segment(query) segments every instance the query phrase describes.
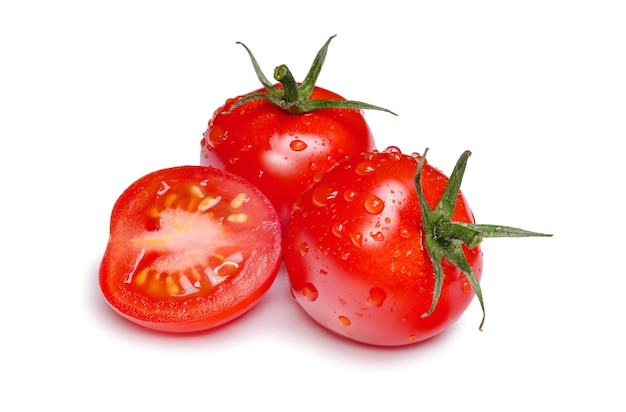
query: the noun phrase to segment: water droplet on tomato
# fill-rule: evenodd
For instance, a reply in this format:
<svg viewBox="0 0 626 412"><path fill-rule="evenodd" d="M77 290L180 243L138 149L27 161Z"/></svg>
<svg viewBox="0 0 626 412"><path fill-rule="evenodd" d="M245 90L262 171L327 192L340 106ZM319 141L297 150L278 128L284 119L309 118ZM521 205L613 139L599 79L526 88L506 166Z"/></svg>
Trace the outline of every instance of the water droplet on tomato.
<svg viewBox="0 0 626 412"><path fill-rule="evenodd" d="M387 153L401 153L401 150L396 146L389 146L382 152Z"/></svg>
<svg viewBox="0 0 626 412"><path fill-rule="evenodd" d="M290 142L290 148L295 151L302 151L306 149L307 148L307 144L304 141L297 139Z"/></svg>
<svg viewBox="0 0 626 412"><path fill-rule="evenodd" d="M369 161L365 161L358 163L355 168L355 172L359 175L368 175L375 172L375 168L373 164Z"/></svg>
<svg viewBox="0 0 626 412"><path fill-rule="evenodd" d="M319 294L318 291L314 285L310 283L306 283L303 288L302 290L302 294L307 300L311 301L315 301L318 297Z"/></svg>
<svg viewBox="0 0 626 412"><path fill-rule="evenodd" d="M380 232L371 232L370 235L375 241L382 241L384 240L384 236L382 232L378 231Z"/></svg>
<svg viewBox="0 0 626 412"><path fill-rule="evenodd" d="M320 186L314 190L312 198L313 204L319 207L326 206L330 200L334 199L337 195L337 191L328 186Z"/></svg>
<svg viewBox="0 0 626 412"><path fill-rule="evenodd" d="M410 231L409 230L405 228L401 228L399 233L400 237L405 238L403 239L408 239L411 235Z"/></svg>
<svg viewBox="0 0 626 412"><path fill-rule="evenodd" d="M349 234L352 242L355 246L362 246L362 241L363 237L362 233L351 233Z"/></svg>
<svg viewBox="0 0 626 412"><path fill-rule="evenodd" d="M300 244L299 249L298 249L301 255L301 256L305 256L308 254L309 248L308 244L305 242L304 242Z"/></svg>
<svg viewBox="0 0 626 412"><path fill-rule="evenodd" d="M232 165L234 165L239 162L240 158L238 157L233 157L229 159L229 163Z"/></svg>
<svg viewBox="0 0 626 412"><path fill-rule="evenodd" d="M369 297L367 302L371 305L377 307L381 307L387 296L386 293L382 288L378 287L374 287L369 290Z"/></svg>
<svg viewBox="0 0 626 412"><path fill-rule="evenodd" d="M351 189L346 189L343 194L344 199L348 202L351 202L355 200L357 196L357 192L355 190Z"/></svg>
<svg viewBox="0 0 626 412"><path fill-rule="evenodd" d="M462 291L468 293L466 292L470 292L472 290L471 283L470 285L469 281L465 280L462 284Z"/></svg>
<svg viewBox="0 0 626 412"><path fill-rule="evenodd" d="M215 147L226 141L227 137L227 133L224 132L222 128L218 127L212 127L208 134L208 139L210 144Z"/></svg>
<svg viewBox="0 0 626 412"><path fill-rule="evenodd" d="M374 215L379 214L382 212L385 206L384 201L378 197L374 195L368 195L363 202L363 205L367 213Z"/></svg>
<svg viewBox="0 0 626 412"><path fill-rule="evenodd" d="M328 274L328 272L326 270L320 269L319 274L324 276Z"/></svg>
<svg viewBox="0 0 626 412"><path fill-rule="evenodd" d="M400 149L398 147L394 146L388 146L383 152L389 154L392 160L399 160L402 158L402 154Z"/></svg>
<svg viewBox="0 0 626 412"><path fill-rule="evenodd" d="M338 223L333 224L332 228L332 232L336 237L341 238L343 237L345 228L344 224L340 222Z"/></svg>
<svg viewBox="0 0 626 412"><path fill-rule="evenodd" d="M341 324L346 327L351 325L351 323L350 319L345 316L339 316L338 319Z"/></svg>

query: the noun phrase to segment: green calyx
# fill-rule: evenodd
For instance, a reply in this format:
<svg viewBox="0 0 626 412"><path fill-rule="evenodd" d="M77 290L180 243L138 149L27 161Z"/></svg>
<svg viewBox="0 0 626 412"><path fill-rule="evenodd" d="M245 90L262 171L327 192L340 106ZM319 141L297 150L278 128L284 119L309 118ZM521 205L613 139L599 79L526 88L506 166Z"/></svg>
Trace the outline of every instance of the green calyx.
<svg viewBox="0 0 626 412"><path fill-rule="evenodd" d="M387 109L357 101L345 100L309 100L326 57L328 47L331 41L336 36L332 35L317 54L309 71L304 81L299 86L285 64L275 67L274 78L282 85L282 89L276 87L266 78L252 53L244 43L236 42L245 48L251 60L258 79L264 86L266 93L252 93L244 97L231 106L229 113L235 108L251 100L264 99L292 114L301 114L321 109L332 108L357 109L367 109L384 111L395 115L395 113Z"/></svg>
<svg viewBox="0 0 626 412"><path fill-rule="evenodd" d="M415 186L419 199L423 226L425 247L433 264L435 280L433 298L429 310L421 316L429 316L435 309L442 291L444 274L441 261L445 258L464 273L479 301L483 314L479 328L481 331L485 321L485 310L481 287L478 280L464 254L462 245L472 250L481 243L483 238L492 237L548 237L553 235L534 232L506 226L462 223L451 221L468 159L472 152L465 151L458 160L442 196L434 210L426 203L421 186L421 173L425 163L426 149L419 161L415 179Z"/></svg>

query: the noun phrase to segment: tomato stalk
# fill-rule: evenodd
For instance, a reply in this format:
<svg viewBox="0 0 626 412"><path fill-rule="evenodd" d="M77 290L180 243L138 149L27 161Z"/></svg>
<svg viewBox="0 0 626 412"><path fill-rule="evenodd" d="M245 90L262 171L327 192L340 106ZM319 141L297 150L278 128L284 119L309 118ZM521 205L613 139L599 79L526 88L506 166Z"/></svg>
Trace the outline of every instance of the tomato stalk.
<svg viewBox="0 0 626 412"><path fill-rule="evenodd" d="M282 88L274 86L264 75L256 59L248 47L240 42L236 42L244 47L250 58L257 77L264 87L266 92L250 93L233 104L227 114L235 108L249 101L260 99L264 99L292 114L301 114L321 109L355 109L362 110L367 109L384 111L396 115L394 112L384 108L359 101L347 100L310 100L316 82L325 60L329 44L336 35L332 35L326 42L317 54L304 81L298 85L288 67L284 64L276 67L274 71L274 78L281 84Z"/></svg>
<svg viewBox="0 0 626 412"><path fill-rule="evenodd" d="M425 247L433 264L435 280L433 298L429 310L421 316L429 316L435 310L442 290L444 275L442 264L442 258L446 259L464 273L479 301L483 315L479 328L481 331L485 321L485 310L482 292L479 282L463 252L463 245L469 249L476 248L486 237L548 237L552 234L545 234L507 226L463 223L451 221L468 159L472 152L466 150L458 160L441 197L434 210L426 202L421 186L421 174L428 148L419 161L415 178L415 186L419 198L424 234Z"/></svg>

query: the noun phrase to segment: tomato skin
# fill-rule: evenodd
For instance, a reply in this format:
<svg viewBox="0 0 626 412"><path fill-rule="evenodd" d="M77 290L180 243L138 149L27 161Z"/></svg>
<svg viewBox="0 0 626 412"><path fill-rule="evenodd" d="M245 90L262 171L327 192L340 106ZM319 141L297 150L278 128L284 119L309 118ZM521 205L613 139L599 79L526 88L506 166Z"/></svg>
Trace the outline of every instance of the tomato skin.
<svg viewBox="0 0 626 412"><path fill-rule="evenodd" d="M135 323L151 329L169 332L196 332L216 327L243 315L259 301L272 284L278 272L282 257L280 224L277 213L267 198L256 188L242 178L212 167L182 166L152 172L132 183L116 201L111 214L110 236L99 270L100 287L105 300L118 314ZM219 282L206 280L209 273L216 277L220 269ZM147 281L140 281L143 267L148 268L144 274L149 276ZM210 207L200 206L202 200L211 200ZM197 275L195 284L191 274Z"/></svg>
<svg viewBox="0 0 626 412"><path fill-rule="evenodd" d="M413 181L419 157L402 154L395 148L379 153L368 153L341 160L297 199L286 237L284 258L293 296L299 305L316 321L330 330L348 338L371 345L396 346L419 342L436 335L458 319L471 302L474 294L463 273L444 259L444 280L441 296L434 312L428 316L421 317L431 306L435 278L432 264L423 244L420 206ZM426 162L421 181L427 202L432 208L438 202L449 179ZM463 195L459 193L452 221L474 223L474 217ZM482 253L479 246L471 250L464 248L465 255L479 280L482 272Z"/></svg>
<svg viewBox="0 0 626 412"><path fill-rule="evenodd" d="M302 114L292 114L263 99L249 101L237 107L232 112L227 113L231 106L245 96L241 96L229 100L215 112L201 142L201 164L214 166L242 176L260 189L271 201L278 212L285 231L288 224L292 205L297 195L307 188L317 175L323 172L341 157L375 149L375 144L371 131L360 110L352 109L322 109ZM310 99L315 100L323 99L344 100L341 96L320 87L315 87ZM261 88L253 93L265 91Z"/></svg>

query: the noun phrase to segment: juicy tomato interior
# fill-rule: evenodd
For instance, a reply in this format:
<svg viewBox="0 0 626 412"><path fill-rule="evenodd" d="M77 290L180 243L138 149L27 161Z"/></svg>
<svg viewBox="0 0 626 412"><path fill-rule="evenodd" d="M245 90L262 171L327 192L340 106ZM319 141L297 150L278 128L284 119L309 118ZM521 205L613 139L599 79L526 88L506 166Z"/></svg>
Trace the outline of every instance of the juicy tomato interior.
<svg viewBox="0 0 626 412"><path fill-rule="evenodd" d="M227 172L209 167L183 166L154 172L133 183L116 202L112 212L110 237L100 270L100 285L107 302L121 315L134 322L153 329L176 332L200 331L220 325L241 315L254 306L271 285L278 271L281 257L280 221L275 210L267 198L256 188L246 181Z"/></svg>

